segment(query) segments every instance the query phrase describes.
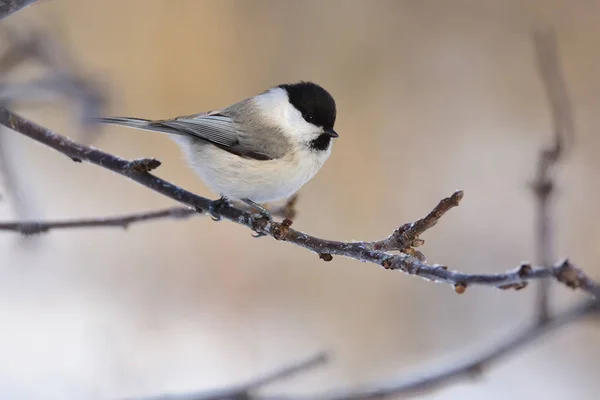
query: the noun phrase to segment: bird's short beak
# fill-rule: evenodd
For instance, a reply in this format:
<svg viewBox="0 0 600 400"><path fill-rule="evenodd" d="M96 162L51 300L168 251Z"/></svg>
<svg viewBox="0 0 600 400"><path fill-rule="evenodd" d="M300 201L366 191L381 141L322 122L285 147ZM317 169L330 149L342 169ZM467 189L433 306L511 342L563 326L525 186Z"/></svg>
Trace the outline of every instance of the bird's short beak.
<svg viewBox="0 0 600 400"><path fill-rule="evenodd" d="M332 129L326 129L324 133L329 136L333 138L335 138L339 137L338 133L336 132Z"/></svg>

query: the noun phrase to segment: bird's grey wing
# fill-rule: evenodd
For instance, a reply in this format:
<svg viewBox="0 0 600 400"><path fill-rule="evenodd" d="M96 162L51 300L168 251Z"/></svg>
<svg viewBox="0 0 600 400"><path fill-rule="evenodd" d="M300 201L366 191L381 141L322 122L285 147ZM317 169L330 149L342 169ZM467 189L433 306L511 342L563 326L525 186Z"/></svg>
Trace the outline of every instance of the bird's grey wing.
<svg viewBox="0 0 600 400"><path fill-rule="evenodd" d="M154 121L150 124L157 127L163 127L204 140L222 149L242 157L260 160L266 160L278 158L279 154L269 151L268 147L261 145L260 141L254 140L248 140L249 136L242 128L243 125L230 116L215 111L209 113L180 117L174 119L157 121Z"/></svg>

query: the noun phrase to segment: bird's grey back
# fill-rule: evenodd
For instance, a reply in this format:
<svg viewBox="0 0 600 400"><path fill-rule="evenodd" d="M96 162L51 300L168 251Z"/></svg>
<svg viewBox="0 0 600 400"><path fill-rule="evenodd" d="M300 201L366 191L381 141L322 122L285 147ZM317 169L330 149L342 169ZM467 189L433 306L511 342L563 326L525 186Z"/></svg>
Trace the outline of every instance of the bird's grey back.
<svg viewBox="0 0 600 400"><path fill-rule="evenodd" d="M211 139L207 142L218 145L222 149L246 158L265 160L281 158L290 151L292 145L290 141L279 128L261 114L253 99L249 98L222 109L203 113L178 117L164 123L169 126L178 125L183 128L188 124L205 127L216 122L215 119L220 118L217 124L218 128L212 131L220 136L220 144ZM215 136L210 134L210 125L208 136ZM201 137L191 134L201 139Z"/></svg>
<svg viewBox="0 0 600 400"><path fill-rule="evenodd" d="M164 120L149 120L126 117L119 117L97 118L96 122L115 124L140 129L191 137L201 143L213 145L238 156L259 160L266 160L282 158L292 150L292 143L285 134L262 114L252 98L242 101L223 109L210 112L183 116Z"/></svg>
<svg viewBox="0 0 600 400"><path fill-rule="evenodd" d="M292 143L279 127L277 127L270 121L266 117L262 115L252 98L242 101L223 109L209 114L215 113L231 118L237 131L239 144L236 150L245 153L256 153L263 154L270 159L282 158L283 156L291 151Z"/></svg>

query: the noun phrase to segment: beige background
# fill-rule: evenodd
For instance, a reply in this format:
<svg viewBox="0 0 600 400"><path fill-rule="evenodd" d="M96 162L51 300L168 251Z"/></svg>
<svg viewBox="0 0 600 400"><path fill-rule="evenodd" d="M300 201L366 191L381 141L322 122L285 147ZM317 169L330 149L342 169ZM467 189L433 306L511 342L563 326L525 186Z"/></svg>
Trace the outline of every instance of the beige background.
<svg viewBox="0 0 600 400"><path fill-rule="evenodd" d="M420 217L442 197L459 188L466 191L464 202L425 237L428 260L471 272L501 271L533 257L533 202L525 184L531 178L538 149L550 139L550 119L543 90L536 72L529 31L536 24L553 23L558 33L565 72L576 112L578 144L559 174L557 256L568 256L600 279L598 238L600 89L600 2L592 0L484 1L480 0L332 1L46 0L11 17L9 24L41 24L62 39L86 73L108 84L112 98L110 114L161 118L218 108L284 81L316 80L332 92L338 103L337 139L331 159L317 177L302 189L296 227L324 238L373 240L385 236L401 223ZM212 387L238 382L325 349L334 357L327 366L276 386L277 391L309 393L318 389L364 386L463 358L525 326L532 313L533 290L506 292L474 287L459 297L449 288L339 257L326 264L307 251L268 239L253 240L249 231L229 223L199 218L134 226L129 230L89 230L54 233L30 242L6 233L0 236L0 396L13 399L101 399ZM430 399L484 398L489 399L593 399L600 390L599 328L589 321L549 336L492 368L480 382L460 384L426 396ZM11 154L19 160L19 173L25 181L32 215L51 217L101 216L173 205L169 200L96 167L76 164L47 149L10 133ZM155 156L164 162L157 174L198 193L214 197L184 164L175 144L164 136L110 127L94 145L125 157ZM72 137L80 138L62 103L43 108L21 108L23 114ZM561 287L553 286L559 309L579 296ZM0 202L0 217L13 219L14 204Z"/></svg>

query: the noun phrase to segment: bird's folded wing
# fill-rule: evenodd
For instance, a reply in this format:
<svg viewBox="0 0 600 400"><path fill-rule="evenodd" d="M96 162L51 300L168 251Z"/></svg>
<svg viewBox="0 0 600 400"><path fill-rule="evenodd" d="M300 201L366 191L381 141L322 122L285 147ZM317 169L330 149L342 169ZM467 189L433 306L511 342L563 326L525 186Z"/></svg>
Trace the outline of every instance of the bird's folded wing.
<svg viewBox="0 0 600 400"><path fill-rule="evenodd" d="M212 143L221 147L231 147L239 144L237 131L232 119L226 116L216 115L205 115L200 117L186 119L180 118L169 120L165 120L153 122L152 125L162 126L167 127L188 135L194 136Z"/></svg>
<svg viewBox="0 0 600 400"><path fill-rule="evenodd" d="M157 127L163 127L177 131L177 133L190 135L206 141L234 154L244 157L260 160L268 160L274 158L267 154L263 148L252 146L246 141L241 144L237 125L230 117L219 114L212 114L202 114L186 117L181 117L169 120L153 121L151 125Z"/></svg>

